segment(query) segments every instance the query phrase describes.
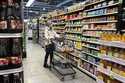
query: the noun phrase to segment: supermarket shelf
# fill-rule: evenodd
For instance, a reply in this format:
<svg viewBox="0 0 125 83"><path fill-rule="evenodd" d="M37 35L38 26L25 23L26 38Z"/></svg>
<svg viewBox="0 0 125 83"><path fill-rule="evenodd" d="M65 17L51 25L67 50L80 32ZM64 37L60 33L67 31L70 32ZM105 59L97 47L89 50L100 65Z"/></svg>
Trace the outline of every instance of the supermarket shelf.
<svg viewBox="0 0 125 83"><path fill-rule="evenodd" d="M64 31L67 33L79 34L82 34L82 32L74 31Z"/></svg>
<svg viewBox="0 0 125 83"><path fill-rule="evenodd" d="M116 14L119 12L114 12L112 13L108 13L100 15L96 15L83 17L83 19L88 18L100 17L105 16Z"/></svg>
<svg viewBox="0 0 125 83"><path fill-rule="evenodd" d="M83 36L88 37L101 38L98 36L90 35L84 34L82 34Z"/></svg>
<svg viewBox="0 0 125 83"><path fill-rule="evenodd" d="M75 57L79 58L81 57L79 57L80 53L76 52L77 53L71 52L69 53L67 53Z"/></svg>
<svg viewBox="0 0 125 83"><path fill-rule="evenodd" d="M2 70L0 70L0 75L2 75L14 73L21 72L23 71L23 67L19 67L21 68L14 69Z"/></svg>
<svg viewBox="0 0 125 83"><path fill-rule="evenodd" d="M56 33L60 34L64 34L65 32L56 31Z"/></svg>
<svg viewBox="0 0 125 83"><path fill-rule="evenodd" d="M95 50L99 51L100 49L88 46L82 46L84 47Z"/></svg>
<svg viewBox="0 0 125 83"><path fill-rule="evenodd" d="M86 7L89 6L93 5L104 2L106 0L100 0L102 1L98 1L85 5Z"/></svg>
<svg viewBox="0 0 125 83"><path fill-rule="evenodd" d="M64 15L68 15L74 13L84 10L84 8L82 8L80 9L68 12L61 14L54 16L55 17Z"/></svg>
<svg viewBox="0 0 125 83"><path fill-rule="evenodd" d="M73 11L65 13L65 16L67 14L71 14L77 12L84 10L84 8L83 8Z"/></svg>
<svg viewBox="0 0 125 83"><path fill-rule="evenodd" d="M110 71L99 66L97 67L99 68L97 68L99 72L103 73L108 76L111 76L111 72Z"/></svg>
<svg viewBox="0 0 125 83"><path fill-rule="evenodd" d="M84 42L94 44L100 45L100 43L98 42L93 41L89 41L81 40Z"/></svg>
<svg viewBox="0 0 125 83"><path fill-rule="evenodd" d="M113 62L121 65L125 66L125 60L113 57L111 57L107 55L108 56L102 56L101 58L105 60Z"/></svg>
<svg viewBox="0 0 125 83"><path fill-rule="evenodd" d="M0 38L13 38L22 37L22 34L20 33L16 33L14 34L10 33L6 33L4 34L0 33Z"/></svg>
<svg viewBox="0 0 125 83"><path fill-rule="evenodd" d="M84 10L84 8L82 8L77 10L69 12L68 12L54 16L52 17L55 17L65 15L71 14L77 12ZM99 1L85 5L85 7L89 6L100 3L104 2L106 0L103 0ZM65 19L60 19L63 20ZM55 20L56 20L56 19L55 18Z"/></svg>
<svg viewBox="0 0 125 83"><path fill-rule="evenodd" d="M78 24L80 25L70 24L69 26L69 24L64 27L82 27L84 25Z"/></svg>
<svg viewBox="0 0 125 83"><path fill-rule="evenodd" d="M83 40L83 42L91 43L94 44L107 46L119 48L125 49L125 43L123 42L119 42L115 41L117 42L113 41L108 41L98 40L98 42L91 41L87 41Z"/></svg>
<svg viewBox="0 0 125 83"><path fill-rule="evenodd" d="M54 28L54 30L64 30L66 28Z"/></svg>
<svg viewBox="0 0 125 83"><path fill-rule="evenodd" d="M54 19L51 21L61 21L66 19L64 18L60 19ZM59 14L61 15L56 15L59 16L64 14ZM56 17L55 15L54 17Z"/></svg>
<svg viewBox="0 0 125 83"><path fill-rule="evenodd" d="M82 8L77 10L69 12L68 12L54 16L52 17L55 17L65 15L71 14L77 12L84 10L86 8ZM84 11L88 11L86 12L96 10L109 7L115 6L119 4L120 3L117 3L110 5L98 8L97 8L86 10ZM104 2L106 0L102 0L100 1L95 2L88 4L86 4L85 7L86 7L100 3ZM54 21L57 20L66 20L64 19L54 19ZM76 18L78 19L70 19L73 20L81 20L81 17L80 19Z"/></svg>
<svg viewBox="0 0 125 83"><path fill-rule="evenodd" d="M125 83L125 77L119 75L115 73L110 70L109 70L102 68L98 68L98 72L99 71L105 74L105 75L113 77L113 78L118 80L119 81L123 83Z"/></svg>
<svg viewBox="0 0 125 83"><path fill-rule="evenodd" d="M87 12L97 10L106 8L116 6L120 3L116 3L114 4L105 6L97 8L90 9L88 10L84 10Z"/></svg>
<svg viewBox="0 0 125 83"><path fill-rule="evenodd" d="M117 42L113 41L99 41L99 44L103 45L108 46L119 48L125 49L125 43L123 42L119 42L115 41Z"/></svg>
<svg viewBox="0 0 125 83"><path fill-rule="evenodd" d="M116 29L84 29L84 31L116 31Z"/></svg>
<svg viewBox="0 0 125 83"><path fill-rule="evenodd" d="M81 42L83 41L75 38L67 38L65 39L75 41Z"/></svg>
<svg viewBox="0 0 125 83"><path fill-rule="evenodd" d="M85 58L80 57L80 59L93 65L97 67L98 67L98 65L94 63L84 59Z"/></svg>
<svg viewBox="0 0 125 83"><path fill-rule="evenodd" d="M53 24L53 26L60 25L65 25L65 23L57 23Z"/></svg>
<svg viewBox="0 0 125 83"><path fill-rule="evenodd" d="M82 24L99 24L100 22L100 24L104 23L102 24L107 23L115 23L119 21L115 20L113 21L101 21L89 22L85 22Z"/></svg>
<svg viewBox="0 0 125 83"><path fill-rule="evenodd" d="M69 21L81 20L84 18L82 17L76 17L78 18L68 19L66 20Z"/></svg>
<svg viewBox="0 0 125 83"><path fill-rule="evenodd" d="M95 79L97 79L97 77L93 74L86 70L78 66L79 69L88 75Z"/></svg>
<svg viewBox="0 0 125 83"><path fill-rule="evenodd" d="M113 72L112 73L114 78L124 83L125 83L125 77L121 76L120 75Z"/></svg>
<svg viewBox="0 0 125 83"><path fill-rule="evenodd" d="M101 57L94 55L93 54L82 51L83 54L86 54L96 58L101 59Z"/></svg>

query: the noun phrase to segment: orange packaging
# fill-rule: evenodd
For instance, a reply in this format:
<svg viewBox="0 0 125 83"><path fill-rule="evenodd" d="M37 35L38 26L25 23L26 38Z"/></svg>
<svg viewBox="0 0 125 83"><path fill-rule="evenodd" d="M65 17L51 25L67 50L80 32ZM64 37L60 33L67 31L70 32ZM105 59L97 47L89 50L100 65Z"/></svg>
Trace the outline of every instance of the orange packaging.
<svg viewBox="0 0 125 83"><path fill-rule="evenodd" d="M117 41L121 41L122 37L120 34L117 34L117 39L116 37Z"/></svg>
<svg viewBox="0 0 125 83"><path fill-rule="evenodd" d="M125 34L123 35L122 36L122 42L125 42Z"/></svg>
<svg viewBox="0 0 125 83"><path fill-rule="evenodd" d="M114 34L112 34L108 33L107 37L107 41L111 41L114 40Z"/></svg>
<svg viewBox="0 0 125 83"><path fill-rule="evenodd" d="M106 46L102 46L100 47L101 49L101 53L103 56L107 54L108 48Z"/></svg>
<svg viewBox="0 0 125 83"><path fill-rule="evenodd" d="M109 35L111 35L111 41L117 41L118 38L116 34L113 33Z"/></svg>

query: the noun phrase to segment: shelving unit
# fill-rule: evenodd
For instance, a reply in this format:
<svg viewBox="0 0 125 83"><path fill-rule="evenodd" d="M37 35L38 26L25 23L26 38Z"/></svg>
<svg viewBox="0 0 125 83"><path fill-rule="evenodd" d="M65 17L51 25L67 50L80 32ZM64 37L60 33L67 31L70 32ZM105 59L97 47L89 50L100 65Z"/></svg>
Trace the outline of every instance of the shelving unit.
<svg viewBox="0 0 125 83"><path fill-rule="evenodd" d="M92 77L92 78L97 79L97 77L86 70L80 67L77 67L87 74Z"/></svg>
<svg viewBox="0 0 125 83"><path fill-rule="evenodd" d="M109 76L111 76L115 79L116 79L121 82L124 83L125 77L119 75L111 71L101 68L100 68L97 70Z"/></svg>
<svg viewBox="0 0 125 83"><path fill-rule="evenodd" d="M4 70L0 71L0 75L4 75L9 74L21 72L23 71L23 68L21 67L19 68L14 69Z"/></svg>
<svg viewBox="0 0 125 83"><path fill-rule="evenodd" d="M22 9L23 5L22 7L22 0L4 0L0 1L0 82L3 83L24 83L23 68L22 60L23 50L23 40L22 42L23 36L22 32L23 30L23 24Z"/></svg>
<svg viewBox="0 0 125 83"><path fill-rule="evenodd" d="M45 46L45 39L44 34L45 30L45 26L47 19L46 20L46 15L42 15L39 20L39 24L40 22L39 27L39 36L38 40L39 46L40 44L43 49Z"/></svg>
<svg viewBox="0 0 125 83"><path fill-rule="evenodd" d="M78 4L67 8L67 12L60 14L55 15L57 16L52 16L51 20L54 19L64 19L63 21L66 25L64 26L65 30L65 40L71 42L73 42L75 48L73 48L81 53L79 54L75 51L74 55L72 52L67 53L66 58L71 61L73 65L85 73L97 80L98 83L124 83L125 81L125 56L125 38L124 29L125 29L124 25L125 21L121 19L125 19L123 15L124 8L123 10L123 8L125 4L123 0L88 0L80 5ZM99 69L101 65L102 69Z"/></svg>
<svg viewBox="0 0 125 83"><path fill-rule="evenodd" d="M113 62L121 65L125 66L125 60L113 57L107 55L105 56L100 57L104 60Z"/></svg>
<svg viewBox="0 0 125 83"><path fill-rule="evenodd" d="M1 33L3 34L0 33L0 38L17 38L22 37L22 34L21 33L13 34L9 33L5 34Z"/></svg>

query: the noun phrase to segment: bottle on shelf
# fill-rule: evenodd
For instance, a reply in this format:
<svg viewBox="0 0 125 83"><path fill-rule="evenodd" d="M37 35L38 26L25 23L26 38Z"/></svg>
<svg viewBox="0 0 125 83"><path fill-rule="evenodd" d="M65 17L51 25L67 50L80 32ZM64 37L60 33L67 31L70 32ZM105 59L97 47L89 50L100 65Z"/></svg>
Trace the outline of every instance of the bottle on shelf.
<svg viewBox="0 0 125 83"><path fill-rule="evenodd" d="M0 5L0 29L5 30L3 29L7 29L7 25L6 16L6 11L7 7L6 0L2 0L0 3L1 7Z"/></svg>

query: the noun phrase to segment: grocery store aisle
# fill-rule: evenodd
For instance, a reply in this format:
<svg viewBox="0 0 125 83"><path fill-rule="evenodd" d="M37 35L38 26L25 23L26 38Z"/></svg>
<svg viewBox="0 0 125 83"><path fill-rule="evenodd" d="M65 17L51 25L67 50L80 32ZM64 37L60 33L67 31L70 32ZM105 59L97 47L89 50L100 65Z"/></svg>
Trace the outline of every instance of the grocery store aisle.
<svg viewBox="0 0 125 83"><path fill-rule="evenodd" d="M40 45L36 44L31 43L33 42L28 42L27 46L27 50L28 56L27 54L27 59L24 60L24 71L25 83L95 83L95 81L87 76L80 72L77 72L76 79L72 80L68 80L63 82L60 81L55 74L47 69L43 68L43 64L44 56L45 54L44 49L42 49Z"/></svg>

